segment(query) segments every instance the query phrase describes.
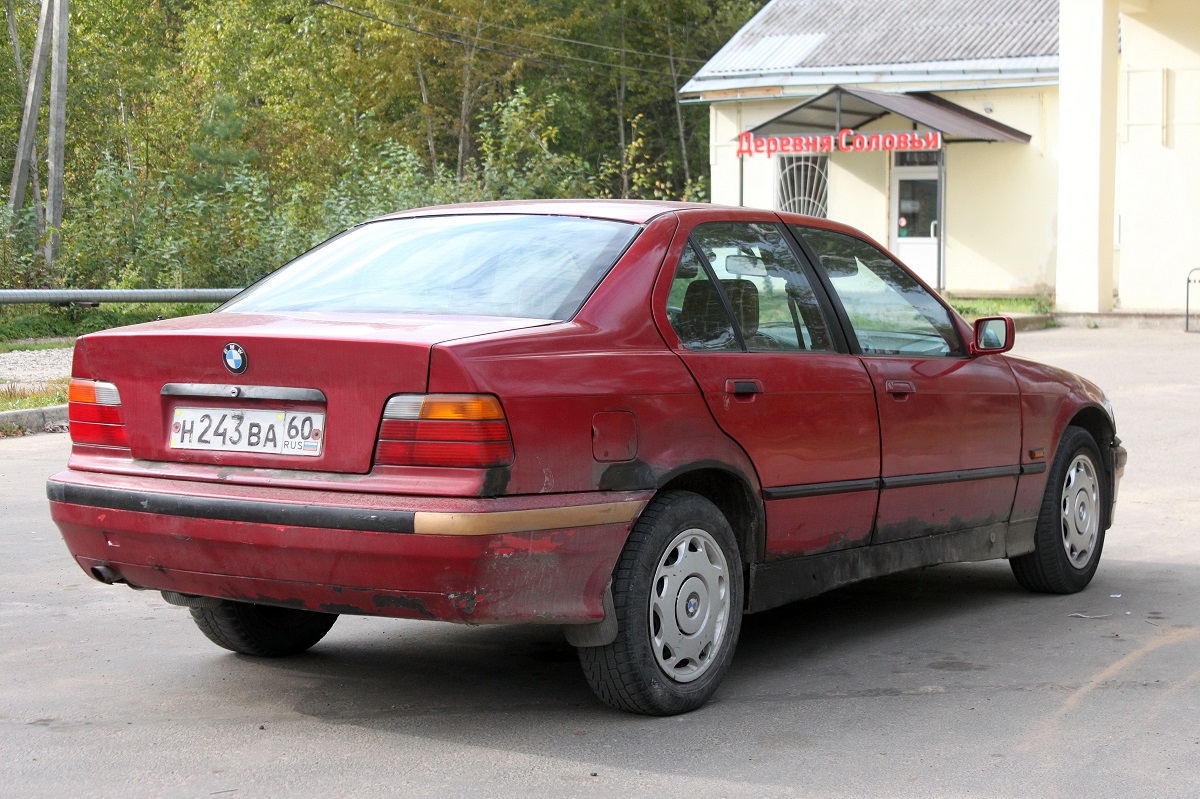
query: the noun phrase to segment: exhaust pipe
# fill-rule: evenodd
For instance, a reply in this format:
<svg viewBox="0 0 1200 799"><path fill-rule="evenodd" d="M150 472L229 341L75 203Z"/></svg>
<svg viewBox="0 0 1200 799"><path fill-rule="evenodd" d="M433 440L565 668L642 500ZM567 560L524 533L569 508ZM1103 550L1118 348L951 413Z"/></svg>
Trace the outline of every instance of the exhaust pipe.
<svg viewBox="0 0 1200 799"><path fill-rule="evenodd" d="M193 595L172 591L161 591L162 597L170 604L183 607L192 608L202 608L213 609L221 607L223 603L221 599Z"/></svg>
<svg viewBox="0 0 1200 799"><path fill-rule="evenodd" d="M91 576L95 579L105 584L113 584L124 583L125 581L121 574L109 566L105 565L97 565L90 569Z"/></svg>

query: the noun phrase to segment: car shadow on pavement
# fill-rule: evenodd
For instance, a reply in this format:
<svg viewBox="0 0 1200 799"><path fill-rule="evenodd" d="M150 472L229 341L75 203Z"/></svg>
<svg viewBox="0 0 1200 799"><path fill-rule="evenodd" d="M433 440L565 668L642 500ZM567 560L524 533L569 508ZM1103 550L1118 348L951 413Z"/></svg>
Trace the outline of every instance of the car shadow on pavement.
<svg viewBox="0 0 1200 799"><path fill-rule="evenodd" d="M469 627L344 616L327 639L307 654L279 661L230 656L214 666L272 673L281 680L266 680L260 690L271 691L270 684L286 685L289 677L306 683L294 707L298 712L333 722L411 726L417 718L467 712L501 725L512 713L567 714L577 718L634 718L606 708L593 697L581 675L575 652L556 627ZM905 573L839 589L818 597L745 618L733 668L713 703L738 702L744 693L759 695L766 680L804 681L810 672L837 673L850 658L875 645L903 646L902 638L920 637L922 650L929 650L947 624L973 626L995 624L995 619L1018 614L1032 598L1016 586L1005 564L956 564ZM280 691L281 701L297 697L290 691Z"/></svg>
<svg viewBox="0 0 1200 799"><path fill-rule="evenodd" d="M358 617L343 617L327 639L305 655L276 661L215 654L193 673L222 705L254 707L305 725L348 725L394 739L399 748L412 739L540 757L549 753L575 768L632 769L754 784L759 778L752 765L736 757L748 738L792 755L801 749L814 765L836 754L848 736L882 728L907 730L931 717L944 720L920 734L946 743L970 734L971 719L955 709L1009 696L1032 718L1079 688L1089 670L1066 676L1060 669L1065 650L1082 663L1103 664L1114 655L1112 625L1123 624L1118 651L1160 631L1127 614L1111 612L1113 587L1148 584L1163 565L1128 562L1110 565L1087 591L1073 596L1033 595L1017 587L1005 561L938 566L869 581L746 618L732 670L711 702L689 715L670 718L639 717L608 709L591 695L572 650L555 627L470 627ZM697 730L703 730L704 747L696 747Z"/></svg>

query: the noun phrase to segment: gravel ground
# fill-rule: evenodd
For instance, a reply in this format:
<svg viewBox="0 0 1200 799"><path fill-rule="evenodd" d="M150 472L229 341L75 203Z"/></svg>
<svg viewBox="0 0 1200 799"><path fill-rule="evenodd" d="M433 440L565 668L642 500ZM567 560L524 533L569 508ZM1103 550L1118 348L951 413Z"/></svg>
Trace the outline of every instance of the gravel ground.
<svg viewBox="0 0 1200 799"><path fill-rule="evenodd" d="M70 377L71 371L73 348L65 347L54 349L19 351L0 353L0 384L13 384L26 385L43 383L56 378Z"/></svg>

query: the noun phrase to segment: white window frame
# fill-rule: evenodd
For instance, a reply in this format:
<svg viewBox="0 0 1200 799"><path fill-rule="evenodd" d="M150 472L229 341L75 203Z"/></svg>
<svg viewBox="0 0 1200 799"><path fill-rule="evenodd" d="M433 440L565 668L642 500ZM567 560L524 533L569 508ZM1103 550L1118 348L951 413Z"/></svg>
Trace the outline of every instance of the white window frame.
<svg viewBox="0 0 1200 799"><path fill-rule="evenodd" d="M829 155L788 155L776 154L775 207L778 211L803 214L809 216L823 218L828 216L829 183L828 179Z"/></svg>

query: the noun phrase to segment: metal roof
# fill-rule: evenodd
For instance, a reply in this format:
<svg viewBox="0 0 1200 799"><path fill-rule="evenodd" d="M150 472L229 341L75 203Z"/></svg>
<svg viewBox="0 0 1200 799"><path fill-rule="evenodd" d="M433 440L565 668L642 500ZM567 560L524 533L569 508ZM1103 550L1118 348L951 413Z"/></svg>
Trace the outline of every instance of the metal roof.
<svg viewBox="0 0 1200 799"><path fill-rule="evenodd" d="M836 131L844 127L857 128L890 114L898 115L943 134L947 141L985 141L1029 143L1030 135L969 110L950 101L929 93L893 93L836 87L805 102L753 129L759 135L787 135L803 133Z"/></svg>
<svg viewBox="0 0 1200 799"><path fill-rule="evenodd" d="M871 72L887 71L888 67L946 62L987 63L1001 73L1007 63L1022 69L1030 62L1058 61L1059 0L770 0L685 86L683 92L705 90L715 81L727 86L742 77L835 71L840 74L868 67Z"/></svg>

